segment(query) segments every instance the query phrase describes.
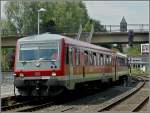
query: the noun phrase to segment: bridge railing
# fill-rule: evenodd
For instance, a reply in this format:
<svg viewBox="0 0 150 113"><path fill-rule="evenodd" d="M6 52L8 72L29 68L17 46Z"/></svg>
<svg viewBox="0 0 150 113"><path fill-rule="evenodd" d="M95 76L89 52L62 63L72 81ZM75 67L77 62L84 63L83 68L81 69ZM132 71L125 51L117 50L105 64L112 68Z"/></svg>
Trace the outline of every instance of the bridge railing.
<svg viewBox="0 0 150 113"><path fill-rule="evenodd" d="M35 31L31 31L28 29L23 31L26 31L23 33L17 33L17 31L15 29L11 31L9 31L5 29L1 29L1 36L19 36L17 37L22 36L24 36L37 34L37 32ZM57 27L51 27L48 29L47 30L48 32L53 33L59 34L66 33L77 33L79 28L68 27L62 26L64 27L55 28ZM149 24L127 24L127 27L125 31L122 31L125 32L127 32L132 29L135 32L148 32L149 30ZM101 32L122 32L121 30L120 27L120 25L102 25L105 30L103 31L99 31ZM42 28L40 32L43 33L45 32ZM96 28L94 28L94 32L96 32Z"/></svg>
<svg viewBox="0 0 150 113"><path fill-rule="evenodd" d="M149 24L127 24L126 29L127 30L122 31L120 27L120 25L104 25L104 27L107 31L108 32L127 32L132 29L133 31L138 32L148 32L149 30Z"/></svg>
<svg viewBox="0 0 150 113"><path fill-rule="evenodd" d="M78 28L70 27L62 26L64 27L56 27L42 28L40 30L40 34L43 33L48 32L57 34L66 33L77 33L78 32ZM29 29L33 26L29 26L31 27L27 27L29 28L27 29L22 30L23 33L18 33L16 29L10 31L10 30L5 29L1 29L1 36L5 37L6 36L22 36L26 35L24 36L33 35L37 34L37 32L34 28L34 32L32 28L32 31Z"/></svg>

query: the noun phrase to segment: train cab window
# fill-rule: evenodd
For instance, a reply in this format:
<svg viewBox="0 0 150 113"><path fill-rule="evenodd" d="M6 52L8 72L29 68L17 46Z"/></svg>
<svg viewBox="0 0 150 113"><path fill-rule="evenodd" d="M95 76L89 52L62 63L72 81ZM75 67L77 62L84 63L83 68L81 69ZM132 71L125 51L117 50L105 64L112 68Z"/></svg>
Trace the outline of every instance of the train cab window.
<svg viewBox="0 0 150 113"><path fill-rule="evenodd" d="M84 64L87 65L88 65L88 51L84 51Z"/></svg>
<svg viewBox="0 0 150 113"><path fill-rule="evenodd" d="M80 65L80 50L78 49L77 48L75 53L76 55L76 65Z"/></svg>
<svg viewBox="0 0 150 113"><path fill-rule="evenodd" d="M65 49L65 63L68 64L69 64L69 48L67 46Z"/></svg>

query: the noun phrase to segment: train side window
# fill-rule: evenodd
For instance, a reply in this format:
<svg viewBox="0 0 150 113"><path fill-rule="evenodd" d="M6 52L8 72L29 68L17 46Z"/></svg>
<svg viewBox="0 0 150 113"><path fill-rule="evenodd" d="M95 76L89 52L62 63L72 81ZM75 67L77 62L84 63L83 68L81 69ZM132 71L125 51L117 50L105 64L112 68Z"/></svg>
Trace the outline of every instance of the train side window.
<svg viewBox="0 0 150 113"><path fill-rule="evenodd" d="M89 51L88 58L89 65L92 65L93 63L92 57L93 57L92 53L90 52Z"/></svg>
<svg viewBox="0 0 150 113"><path fill-rule="evenodd" d="M124 59L119 57L118 60L118 64L119 66L123 66L124 64Z"/></svg>
<svg viewBox="0 0 150 113"><path fill-rule="evenodd" d="M121 67L121 58L119 58L119 64Z"/></svg>
<svg viewBox="0 0 150 113"><path fill-rule="evenodd" d="M111 65L111 56L107 55L106 56L106 65Z"/></svg>
<svg viewBox="0 0 150 113"><path fill-rule="evenodd" d="M128 59L126 57L125 61L125 65L128 66Z"/></svg>
<svg viewBox="0 0 150 113"><path fill-rule="evenodd" d="M124 64L124 59L122 58L120 58L120 65L123 66Z"/></svg>
<svg viewBox="0 0 150 113"><path fill-rule="evenodd" d="M103 66L104 59L103 58L103 54L100 54L100 62L101 64L99 65Z"/></svg>
<svg viewBox="0 0 150 113"><path fill-rule="evenodd" d="M74 48L69 48L69 61L71 66L73 66L74 62Z"/></svg>
<svg viewBox="0 0 150 113"><path fill-rule="evenodd" d="M120 65L119 61L119 57L117 57L116 61L118 62L116 62L118 66Z"/></svg>
<svg viewBox="0 0 150 113"><path fill-rule="evenodd" d="M96 62L97 64L96 54L94 51L93 56L93 65L96 66L97 65Z"/></svg>
<svg viewBox="0 0 150 113"><path fill-rule="evenodd" d="M84 64L87 65L88 65L88 51L84 51Z"/></svg>
<svg viewBox="0 0 150 113"><path fill-rule="evenodd" d="M106 60L105 61L107 66L109 63L109 57L110 56L106 55Z"/></svg>
<svg viewBox="0 0 150 113"><path fill-rule="evenodd" d="M123 66L127 65L126 64L126 60L127 59L123 58Z"/></svg>
<svg viewBox="0 0 150 113"><path fill-rule="evenodd" d="M105 67L106 63L106 55L103 55L103 64Z"/></svg>
<svg viewBox="0 0 150 113"><path fill-rule="evenodd" d="M116 57L116 65L119 65L119 59L120 58Z"/></svg>
<svg viewBox="0 0 150 113"><path fill-rule="evenodd" d="M65 60L66 64L69 64L69 48L67 46L65 49Z"/></svg>
<svg viewBox="0 0 150 113"><path fill-rule="evenodd" d="M99 54L99 66L101 66L101 54Z"/></svg>
<svg viewBox="0 0 150 113"><path fill-rule="evenodd" d="M125 59L121 58L121 63L122 67L124 64L124 60Z"/></svg>
<svg viewBox="0 0 150 113"><path fill-rule="evenodd" d="M96 56L97 66L99 66L99 54L98 53L96 54L97 58Z"/></svg>
<svg viewBox="0 0 150 113"><path fill-rule="evenodd" d="M110 65L112 65L112 56L110 56L109 61Z"/></svg>
<svg viewBox="0 0 150 113"><path fill-rule="evenodd" d="M77 48L75 53L76 55L76 65L80 65L80 50L78 49Z"/></svg>

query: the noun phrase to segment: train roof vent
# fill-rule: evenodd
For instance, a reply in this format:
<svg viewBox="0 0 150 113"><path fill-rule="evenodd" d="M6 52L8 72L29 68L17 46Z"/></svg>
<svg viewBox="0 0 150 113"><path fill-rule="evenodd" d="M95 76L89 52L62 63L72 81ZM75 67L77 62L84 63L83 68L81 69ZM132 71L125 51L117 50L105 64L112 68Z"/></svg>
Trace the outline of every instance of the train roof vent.
<svg viewBox="0 0 150 113"><path fill-rule="evenodd" d="M57 34L51 34L47 32L48 33L45 33L38 35L29 36L22 38L19 39L19 41L34 41L37 40L35 41L39 40L37 41L44 40L58 40L62 38L62 36Z"/></svg>

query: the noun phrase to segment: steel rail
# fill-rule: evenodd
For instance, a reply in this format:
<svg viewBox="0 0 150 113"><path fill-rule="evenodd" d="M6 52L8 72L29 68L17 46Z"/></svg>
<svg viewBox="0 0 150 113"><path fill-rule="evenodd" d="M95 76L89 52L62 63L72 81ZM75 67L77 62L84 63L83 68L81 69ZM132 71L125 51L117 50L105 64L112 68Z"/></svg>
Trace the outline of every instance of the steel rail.
<svg viewBox="0 0 150 113"><path fill-rule="evenodd" d="M17 112L32 112L38 110L40 110L42 108L48 107L53 105L55 103L53 102L50 102L42 104L35 106L31 106L31 107L20 110L16 111Z"/></svg>
<svg viewBox="0 0 150 113"><path fill-rule="evenodd" d="M20 103L12 104L14 105L2 106L1 109L2 111L6 111L11 110L18 108L23 107L36 100L34 99L32 100L28 100Z"/></svg>
<svg viewBox="0 0 150 113"><path fill-rule="evenodd" d="M131 112L136 112L140 111L141 108L148 102L149 98L149 96L148 96L144 98L143 101L140 102L136 107L131 110Z"/></svg>
<svg viewBox="0 0 150 113"><path fill-rule="evenodd" d="M65 112L70 110L74 108L75 107L69 107L63 110L61 110L61 112Z"/></svg>
<svg viewBox="0 0 150 113"><path fill-rule="evenodd" d="M105 106L99 109L98 112L106 111L110 111L108 110L110 109L122 102L136 93L145 85L145 80L142 85L138 88L132 92L131 92L123 97L114 102L112 102L112 103ZM140 79L142 79L141 77Z"/></svg>

